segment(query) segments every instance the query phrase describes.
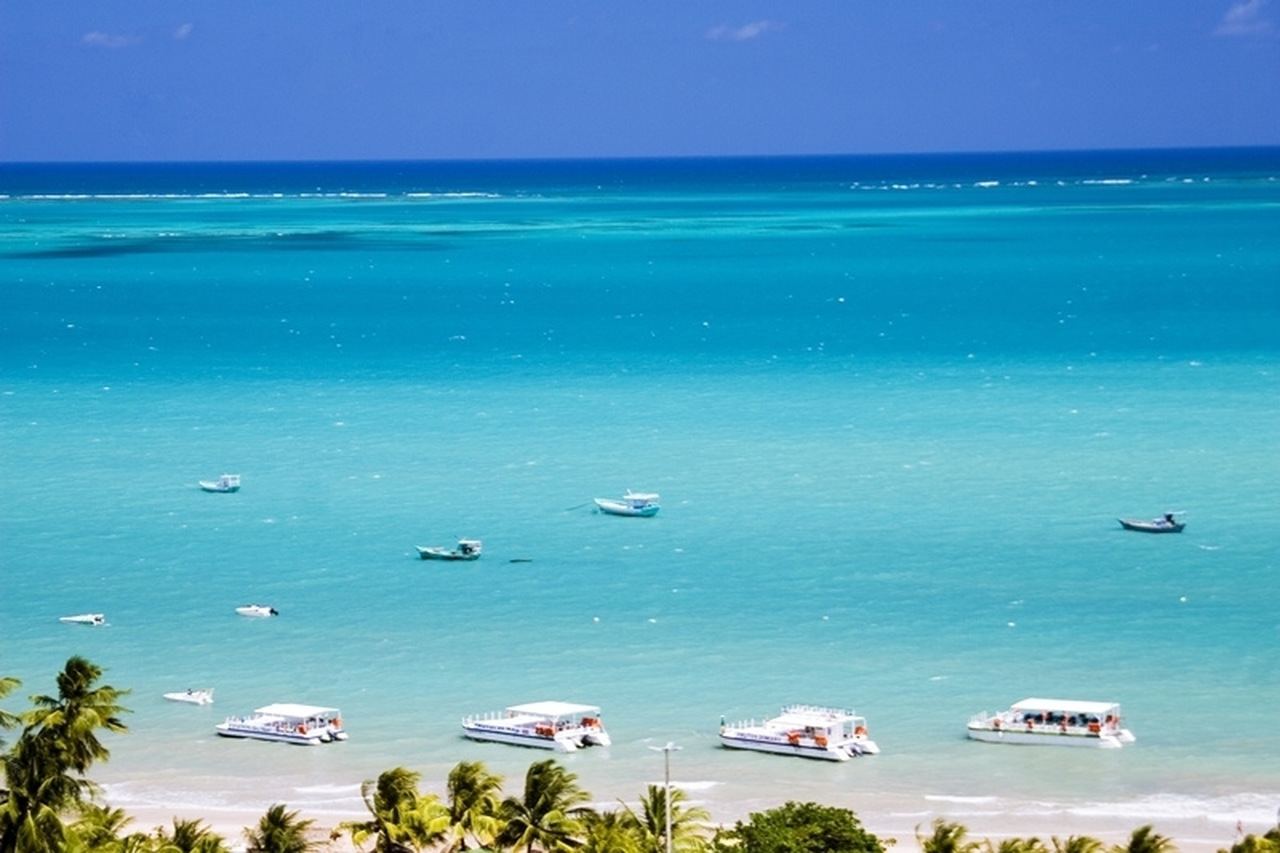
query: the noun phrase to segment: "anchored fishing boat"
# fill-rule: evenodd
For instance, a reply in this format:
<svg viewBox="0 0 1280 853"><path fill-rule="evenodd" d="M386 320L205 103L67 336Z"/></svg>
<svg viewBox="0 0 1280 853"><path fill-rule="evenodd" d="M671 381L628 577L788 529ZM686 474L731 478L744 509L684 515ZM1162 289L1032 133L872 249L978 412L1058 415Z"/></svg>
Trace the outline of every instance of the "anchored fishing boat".
<svg viewBox="0 0 1280 853"><path fill-rule="evenodd" d="M456 549L448 549L441 547L432 547L416 546L422 560L470 561L475 560L481 556L483 545L481 540L475 539L459 539Z"/></svg>
<svg viewBox="0 0 1280 853"><path fill-rule="evenodd" d="M1029 698L1016 703L1007 710L993 714L984 712L971 718L967 728L969 738L990 743L1117 748L1135 741L1134 735L1123 726L1120 707L1117 703L1053 699Z"/></svg>
<svg viewBox="0 0 1280 853"><path fill-rule="evenodd" d="M462 722L465 737L480 741L489 741L569 752L588 746L609 746L612 741L602 725L599 706L552 701L546 701L510 706L500 713L465 717Z"/></svg>
<svg viewBox="0 0 1280 853"><path fill-rule="evenodd" d="M204 491L214 493L231 493L238 492L241 486L241 479L239 474L223 474L216 480L211 481L205 480L198 481L200 488Z"/></svg>
<svg viewBox="0 0 1280 853"><path fill-rule="evenodd" d="M660 509L659 503L660 495L655 493L638 493L628 490L621 499L605 498L595 498L594 502L598 509L604 513L622 516L645 517L651 517L657 514Z"/></svg>
<svg viewBox="0 0 1280 853"><path fill-rule="evenodd" d="M1162 517L1151 520L1123 519L1117 519L1121 526L1126 530L1151 533L1181 533L1185 527L1185 522L1177 521L1173 513L1165 513Z"/></svg>
<svg viewBox="0 0 1280 853"><path fill-rule="evenodd" d="M844 761L859 755L879 754L879 746L869 737L865 718L849 710L807 705L791 705L783 707L779 716L759 722L753 720L727 724L722 719L720 733L721 744L726 747L825 760Z"/></svg>
<svg viewBox="0 0 1280 853"><path fill-rule="evenodd" d="M273 607L265 605L251 604L239 606L235 608L235 612L240 615L249 617L262 618L279 615L279 611Z"/></svg>
<svg viewBox="0 0 1280 853"><path fill-rule="evenodd" d="M258 708L249 716L228 717L224 722L215 726L215 730L219 736L282 742L298 745L317 745L334 741L346 740L348 736L344 728L339 709L335 708L288 703L279 703Z"/></svg>

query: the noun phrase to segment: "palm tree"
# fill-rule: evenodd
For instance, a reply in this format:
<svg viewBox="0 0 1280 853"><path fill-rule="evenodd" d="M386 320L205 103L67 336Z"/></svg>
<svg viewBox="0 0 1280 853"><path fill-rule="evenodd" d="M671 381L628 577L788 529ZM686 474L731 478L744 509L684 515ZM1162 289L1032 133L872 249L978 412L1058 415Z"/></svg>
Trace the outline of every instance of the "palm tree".
<svg viewBox="0 0 1280 853"><path fill-rule="evenodd" d="M9 694L21 684L20 680L12 677L0 677L0 700ZM0 708L0 729L14 728L21 722L20 718L15 715L4 711ZM0 746L3 746L4 741L0 738Z"/></svg>
<svg viewBox="0 0 1280 853"><path fill-rule="evenodd" d="M1006 839L996 844L987 839L984 845L988 853L1048 853L1047 847L1036 837L1024 838L1015 837Z"/></svg>
<svg viewBox="0 0 1280 853"><path fill-rule="evenodd" d="M300 819L298 811L286 811L285 804L273 804L259 820L256 827L244 830L248 853L307 853L319 846L307 839L307 833L315 821L308 819Z"/></svg>
<svg viewBox="0 0 1280 853"><path fill-rule="evenodd" d="M939 818L932 822L933 832L929 837L921 836L917 827L916 837L921 849L922 853L977 853L981 846L978 842L967 839L967 829L963 824L947 822Z"/></svg>
<svg viewBox="0 0 1280 853"><path fill-rule="evenodd" d="M32 697L34 707L23 716L28 730L34 729L49 734L55 740L68 768L83 775L93 762L107 759L110 753L97 737L97 729L120 733L128 729L119 716L127 711L118 701L129 692L106 685L94 686L104 671L82 657L74 656L68 660L63 670L57 677L58 696L54 697L40 695Z"/></svg>
<svg viewBox="0 0 1280 853"><path fill-rule="evenodd" d="M1071 835L1064 841L1055 836L1051 840L1054 853L1103 853L1104 845L1100 840L1089 836L1079 836Z"/></svg>
<svg viewBox="0 0 1280 853"><path fill-rule="evenodd" d="M374 853L410 853L423 850L443 839L450 825L449 812L435 795L422 795L418 789L420 774L400 766L381 773L376 781L366 780L361 787L361 795L371 816L369 820L344 822L334 831L333 838L347 832L358 849L369 839L374 839Z"/></svg>
<svg viewBox="0 0 1280 853"><path fill-rule="evenodd" d="M583 846L578 849L578 853L644 853L648 848L642 840L639 827L634 815L626 808L618 810L599 812L593 811L583 814L584 833Z"/></svg>
<svg viewBox="0 0 1280 853"><path fill-rule="evenodd" d="M677 788L671 790L671 822L672 850L688 853L700 853L708 848L706 823L710 820L709 814L701 807L686 807L681 805L686 799L686 792ZM643 840L646 853L664 853L666 846L666 790L664 786L649 785L645 794L640 800L641 811L639 815L631 812Z"/></svg>
<svg viewBox="0 0 1280 853"><path fill-rule="evenodd" d="M99 728L121 733L126 727L118 717L126 711L117 700L126 693L107 685L95 686L103 671L83 658L71 657L57 679L58 697L32 696L33 708L21 715L23 729L10 751L0 757L0 766L9 788L0 807L0 850L29 849L33 851L65 849L69 841L61 816L83 802L92 785L83 775L95 761L107 758L109 753L96 736ZM12 679L6 679L5 691L13 690Z"/></svg>
<svg viewBox="0 0 1280 853"><path fill-rule="evenodd" d="M90 803L81 806L79 819L68 828L73 839L86 850L105 851L118 849L122 843L122 833L131 818L121 809Z"/></svg>
<svg viewBox="0 0 1280 853"><path fill-rule="evenodd" d="M499 841L531 853L538 849L547 853L571 850L581 845L582 824L579 817L587 810L584 806L590 796L578 786L576 775L567 771L551 758L531 765L526 774L524 790L521 797L508 797L502 804L501 815L506 824Z"/></svg>
<svg viewBox="0 0 1280 853"><path fill-rule="evenodd" d="M449 833L452 840L446 851L464 851L468 849L468 838L474 840L479 847L489 845L499 834L503 826L498 816L501 805L500 796L502 777L489 771L483 762L458 762L449 774L447 785L447 805L450 820Z"/></svg>
<svg viewBox="0 0 1280 853"><path fill-rule="evenodd" d="M199 819L188 820L173 818L173 834L166 833L163 827L157 829L155 838L158 843L154 846L155 853L230 853L223 838L215 833Z"/></svg>
<svg viewBox="0 0 1280 853"><path fill-rule="evenodd" d="M1138 828L1133 831L1127 844L1121 845L1114 845L1112 849L1113 853L1176 853L1177 847L1171 839L1154 832L1153 826L1149 824Z"/></svg>

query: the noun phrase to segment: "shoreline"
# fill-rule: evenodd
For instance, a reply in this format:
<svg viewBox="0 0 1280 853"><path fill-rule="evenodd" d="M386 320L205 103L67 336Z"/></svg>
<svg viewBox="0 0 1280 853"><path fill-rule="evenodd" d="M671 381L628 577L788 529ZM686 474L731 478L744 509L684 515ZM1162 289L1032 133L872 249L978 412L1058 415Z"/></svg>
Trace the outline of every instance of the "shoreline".
<svg viewBox="0 0 1280 853"><path fill-rule="evenodd" d="M1159 834L1171 838L1178 850L1187 853L1211 853L1228 848L1241 837L1237 825L1246 833L1261 835L1275 827L1277 823L1262 821L1256 812L1245 819L1223 815L1158 813L1131 816L1083 814L1064 809L1040 814L982 808L990 798L934 798L922 794L916 802L925 807L910 810L905 801L893 804L878 801L861 809L849 804L827 801L819 804L851 809L868 830L898 850L919 851L916 832L927 835L934 819L963 824L972 840L1037 837L1047 843L1052 836L1090 835L1108 845L1123 844L1134 829L1150 823ZM306 802L275 798L255 809L243 805L181 804L171 807L150 801L133 805L112 802L108 792L103 798L113 806L122 807L131 818L129 831L153 832L157 827L171 827L173 818L200 819L236 849L242 849L244 829L253 825L271 804L283 801L287 808L314 822L313 837L326 840L339 822L367 817L362 807L313 807ZM738 804L709 801L699 796L700 788L694 783L689 802L709 809L713 825L728 826L754 812L783 805L785 796ZM324 848L335 851L357 851L345 836ZM618 801L592 797L591 807L601 810L617 807ZM423 784L424 793L444 794L434 786ZM358 799L358 784L349 787ZM683 787L678 780L671 781L674 788ZM938 799L959 800L942 803Z"/></svg>

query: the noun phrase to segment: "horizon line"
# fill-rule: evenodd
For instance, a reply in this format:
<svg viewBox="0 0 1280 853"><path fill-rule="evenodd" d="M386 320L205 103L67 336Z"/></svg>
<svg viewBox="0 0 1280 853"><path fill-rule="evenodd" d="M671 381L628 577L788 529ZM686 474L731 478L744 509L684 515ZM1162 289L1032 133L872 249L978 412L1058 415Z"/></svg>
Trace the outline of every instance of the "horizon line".
<svg viewBox="0 0 1280 853"><path fill-rule="evenodd" d="M588 162L722 161L823 159L929 158L963 156L1012 156L1074 154L1168 153L1232 152L1280 150L1280 143L1205 146L1009 149L1000 150L966 149L943 151L889 151L848 153L707 154L574 156L508 157L433 157L415 158L393 157L352 158L176 159L117 159L87 160L63 159L48 160L0 158L0 168L15 166L135 165L224 165L393 164L577 163Z"/></svg>

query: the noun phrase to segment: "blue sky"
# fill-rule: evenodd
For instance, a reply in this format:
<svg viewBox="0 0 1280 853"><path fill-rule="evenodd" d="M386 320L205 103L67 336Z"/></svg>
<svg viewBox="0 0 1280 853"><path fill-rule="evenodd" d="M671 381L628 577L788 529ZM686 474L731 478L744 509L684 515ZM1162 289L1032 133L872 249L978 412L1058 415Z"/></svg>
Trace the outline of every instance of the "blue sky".
<svg viewBox="0 0 1280 853"><path fill-rule="evenodd" d="M1280 0L790 0L786 2L515 0L0 0L0 160L404 159L659 156L1023 150L1280 144Z"/></svg>

